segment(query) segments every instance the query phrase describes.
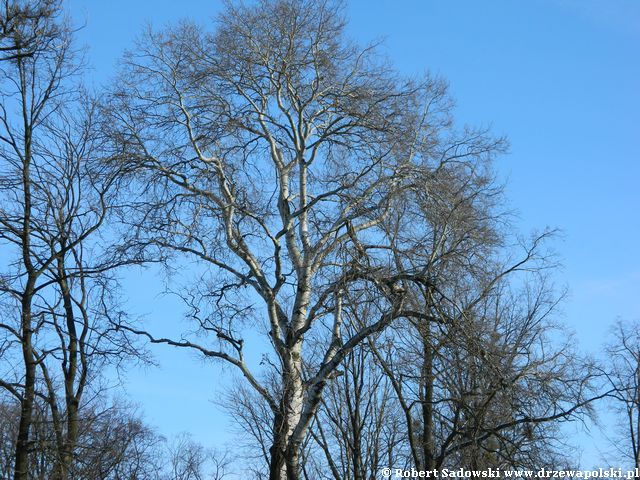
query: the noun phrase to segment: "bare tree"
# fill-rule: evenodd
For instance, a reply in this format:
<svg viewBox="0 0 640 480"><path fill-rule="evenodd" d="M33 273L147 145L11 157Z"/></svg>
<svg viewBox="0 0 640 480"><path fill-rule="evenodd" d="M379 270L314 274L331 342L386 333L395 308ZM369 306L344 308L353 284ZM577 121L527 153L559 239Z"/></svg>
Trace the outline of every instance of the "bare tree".
<svg viewBox="0 0 640 480"><path fill-rule="evenodd" d="M81 454L74 457L72 465L68 465L71 478L81 480L114 480L124 478L146 478L155 480L162 478L166 452L165 441L140 419L131 405L112 402L106 409L96 401L92 409L83 409L78 423L79 436L76 443ZM29 457L29 479L46 480L57 477L59 470L59 454L55 439L57 435L49 406L44 402L38 400L31 439L34 447ZM7 480L13 478L13 460L15 439L20 418L20 407L14 402L3 402L0 406L0 415L4 421L0 436L1 445L7 445L6 453L0 460L0 479Z"/></svg>
<svg viewBox="0 0 640 480"><path fill-rule="evenodd" d="M592 361L579 356L570 337L561 340L563 333L551 320L557 300L543 283L533 283L513 292L502 282L494 290L456 322L426 325L410 324L379 343L385 347L372 345L380 366L390 378L405 419L405 431L414 466L421 469L452 467L481 468L538 468L542 465L556 466L562 461L565 442L559 427L561 422L581 419L593 413L592 402L604 396L596 390L598 374Z"/></svg>
<svg viewBox="0 0 640 480"><path fill-rule="evenodd" d="M53 441L53 433L49 427L49 419L47 407L41 401L36 401L34 408L30 438L32 450L28 460L29 479L45 480L51 477L54 471L55 457L54 453L50 448ZM3 453L0 459L0 479L5 480L14 479L15 445L20 419L20 404L13 399L2 395L2 400L0 404L0 413L3 423L3 427L0 431L0 441L2 445Z"/></svg>
<svg viewBox="0 0 640 480"><path fill-rule="evenodd" d="M117 480L128 479L165 480L223 480L228 477L232 458L230 453L206 448L194 440L187 434L181 434L167 440L145 422L135 406L117 399L100 398L89 408L81 410L78 426L77 448L79 452L68 467L69 477L75 480ZM59 468L58 451L55 442L56 428L51 416L51 411L46 403L39 401L33 431L33 442L36 447L29 458L29 479L48 480L56 476ZM0 405L0 480L13 479L13 448L20 416L19 406L16 402L3 400Z"/></svg>
<svg viewBox="0 0 640 480"><path fill-rule="evenodd" d="M579 420L592 413L592 402L607 395L597 392L598 374L593 361L579 356L572 341L552 319L561 297L550 287L545 271L554 265L539 246L547 234L534 238L521 259L506 263L497 261L494 251L504 251L503 242L489 242L485 240L501 233L484 221L469 230L470 220L488 209L480 207L474 215L469 209L454 223L452 212L441 217L447 220L446 238L430 232L434 242L443 245L443 255L434 254L428 237L416 235L408 241L415 242L417 250L424 249L431 255L430 267L439 271L430 275L434 288L416 292L407 300L416 311L423 311L423 315L397 322L380 336L369 338L367 344L374 361L332 383L331 393L336 387L339 400L328 397L327 413L312 432L328 461L319 470L333 471L333 478L343 478L342 472L352 464L372 466L370 455L390 450L378 444L375 448L362 448L353 443L366 424L365 420L338 425L343 411L349 411L349 418L372 420L370 412L384 410L389 417L382 423L387 428L400 422L399 440L391 451L396 456L386 466L407 464L421 470L463 466L469 468L538 468L542 465L557 467L564 462L564 442L560 426L563 421ZM367 389L362 405L354 413L350 401L363 386L355 379L384 374L394 394L391 408L387 397L381 402L373 391ZM334 426L341 434L337 441L329 442L324 431ZM474 251L482 251L483 264L477 266ZM366 311L355 310L350 318L366 317ZM481 226L484 232L494 231L489 238L476 230ZM352 471L348 476L368 478ZM463 244L464 249L457 253L455 246ZM435 218L430 225L438 227Z"/></svg>
<svg viewBox="0 0 640 480"><path fill-rule="evenodd" d="M347 478L362 480L376 478L382 468L390 466L401 468L410 466L406 445L406 438L401 411L396 401L390 380L377 365L374 355L366 345L362 345L349 353L335 377L330 381L320 409L310 432L317 449L309 448L305 453L308 458L305 478L312 479L330 478L336 480Z"/></svg>
<svg viewBox="0 0 640 480"><path fill-rule="evenodd" d="M613 407L619 421L619 433L614 435L612 445L619 459L627 459L631 468L640 468L640 323L617 321L613 328L612 340L605 346L604 351L607 355L605 371L611 391L609 400Z"/></svg>
<svg viewBox="0 0 640 480"><path fill-rule="evenodd" d="M100 141L97 135L95 101L82 93L74 80L80 69L74 59L70 28L61 21L49 29L47 40L27 55L18 55L1 63L0 141L3 145L0 172L0 241L5 249L8 266L0 278L0 300L6 313L0 325L3 356L12 360L0 375L0 385L21 403L21 414L15 448L15 479L26 479L29 475L29 455L35 448L30 435L37 396L49 410L47 417L53 424L56 466L47 477L62 480L68 478L79 435L80 408L86 408L99 383L100 369L108 359L121 363L128 354L136 353L114 324L121 323L124 314L113 297L116 285L110 275L111 270L130 262L120 256L104 231L105 220L113 213L114 195L123 173L107 167L104 161L99 161Z"/></svg>
<svg viewBox="0 0 640 480"><path fill-rule="evenodd" d="M196 442L187 434L180 434L167 447L169 455L169 467L166 476L167 480L224 480L228 475L228 469L230 462L230 456L228 452L222 453L207 449L200 444Z"/></svg>
<svg viewBox="0 0 640 480"><path fill-rule="evenodd" d="M37 360L33 348L33 338L38 326L33 313L33 303L38 291L37 283L48 267L52 265L60 251L52 252L47 244L34 234L34 225L39 223L43 231L48 227L40 215L42 211L39 205L46 193L34 180L38 173L38 152L35 145L39 129L48 116L53 112L66 93L61 81L73 72L69 39L63 28L59 35L49 40L48 48L39 49L27 56L17 55L12 59L1 63L1 74L2 102L0 106L0 139L2 143L2 178L0 186L2 193L2 208L0 215L0 238L4 244L14 247L19 256L13 266L13 271L5 274L2 279L2 292L16 301L18 305L20 320L17 326L2 323L3 330L16 338L21 346L24 371L20 380L20 394L15 385L4 381L2 385L21 400L21 420L18 432L15 466L17 479L27 479L29 437L35 394Z"/></svg>
<svg viewBox="0 0 640 480"><path fill-rule="evenodd" d="M79 454L74 457L70 478L85 480L101 480L142 479L157 480L162 478L167 456L165 439L146 423L131 405L126 403L120 404L116 402L106 408L85 412L81 422L81 434L78 442Z"/></svg>
<svg viewBox="0 0 640 480"><path fill-rule="evenodd" d="M40 286L46 294L39 294L37 305L43 331L34 349L41 374L44 392L56 435L57 467L54 478L62 480L69 478L79 436L80 409L86 408L101 386L100 377L104 366L120 364L130 357L143 355L114 325L122 322L126 315L117 299L118 285L111 275L114 269L128 264L132 260L111 254L116 244L108 239L113 233L104 234L104 227L114 212L113 203L121 172L105 169L102 162L98 162L100 147L94 126L96 113L95 102L83 96L80 107L72 113L61 108L46 122L47 148L41 147L49 161L47 169L42 168L38 182L47 193L45 208L46 231L34 230L42 240L48 242L52 253L59 249L56 259L45 271L46 281Z"/></svg>
<svg viewBox="0 0 640 480"><path fill-rule="evenodd" d="M138 329L153 342L191 349L233 365L270 408L269 479L299 479L301 447L317 412L328 380L351 351L368 337L383 330L396 319L421 315L408 307L406 295L410 284L426 289L431 283L418 264L396 263L392 250L402 249L402 232L384 229L384 220L393 212L417 201L416 197L434 195L453 178L463 185L482 177L492 156L505 144L482 131L453 129L449 113L451 104L443 82L430 78L414 81L402 79L376 55L374 46L359 48L346 40L341 9L330 1L262 1L250 7L228 5L211 35L188 23L161 33L148 33L127 58L119 89L110 98L108 129L122 161L137 168L140 187L146 195L132 205L132 242L169 259L181 253L201 261L202 279L185 294L202 338L163 339ZM346 297L369 302L370 317L356 331L342 329ZM260 367L247 361L252 350L271 348ZM263 335L250 349L249 329ZM314 337L313 353L304 339ZM264 383L278 378L273 389Z"/></svg>

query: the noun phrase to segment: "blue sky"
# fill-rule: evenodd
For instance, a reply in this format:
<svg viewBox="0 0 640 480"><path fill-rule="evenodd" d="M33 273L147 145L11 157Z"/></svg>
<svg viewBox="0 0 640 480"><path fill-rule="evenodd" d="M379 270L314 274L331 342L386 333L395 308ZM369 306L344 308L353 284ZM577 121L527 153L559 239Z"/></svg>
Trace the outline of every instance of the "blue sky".
<svg viewBox="0 0 640 480"><path fill-rule="evenodd" d="M348 3L349 31L360 42L385 38L383 49L403 73L418 74L427 70L446 78L457 101L456 118L460 123L491 125L495 133L509 136L511 152L496 162L500 176L508 180L507 192L522 232L549 226L561 228L564 235L553 244L564 264L555 281L569 286L570 296L564 307L564 318L585 350L597 353L614 318L640 319L640 254L637 246L640 233L640 161L640 3L636 0L464 0L356 0ZM161 368L130 371L128 389L143 406L148 420L166 434L187 430L204 443L218 443L230 438L227 421L211 400L220 394L216 387L223 381L216 367L207 366L190 354L159 347L153 350ZM110 0L68 0L68 6L76 24L86 24L79 34L80 43L88 45L93 80L97 85L110 82L118 59L148 21L157 27L184 17L204 23L221 8L221 2L197 0ZM180 307L174 299L161 297L157 272L149 271L125 277L129 298L137 314L146 314L151 324L170 330L180 328Z"/></svg>

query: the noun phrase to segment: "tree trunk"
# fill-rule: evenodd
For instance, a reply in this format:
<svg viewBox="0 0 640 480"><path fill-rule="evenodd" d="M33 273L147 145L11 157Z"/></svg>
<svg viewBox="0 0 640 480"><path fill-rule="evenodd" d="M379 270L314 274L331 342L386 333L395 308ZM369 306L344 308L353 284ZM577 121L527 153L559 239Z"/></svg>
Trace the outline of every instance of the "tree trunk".
<svg viewBox="0 0 640 480"><path fill-rule="evenodd" d="M433 366L433 350L428 333L422 338L423 344L422 389L422 408L423 426L422 439L423 461L422 470L431 470L435 468L434 461L433 422L433 387L434 383Z"/></svg>
<svg viewBox="0 0 640 480"><path fill-rule="evenodd" d="M24 64L21 59L17 61L21 85L21 106L24 130L21 180L23 197L23 209L22 228L20 235L22 262L27 279L21 299L21 342L25 372L23 396L21 400L21 413L15 451L14 480L27 480L30 440L30 434L35 396L36 364L32 342L33 331L32 316L32 305L37 274L31 259L32 196L31 191L32 182L31 173L32 151L32 125L26 102L26 90Z"/></svg>
<svg viewBox="0 0 640 480"><path fill-rule="evenodd" d="M78 437L78 412L81 393L84 387L85 376L81 374L76 394L76 381L78 373L79 356L83 354L79 350L79 342L76 327L72 296L67 278L67 273L64 267L64 261L61 256L58 260L58 267L59 283L63 299L68 336L67 350L68 354L68 365L65 371L65 397L67 420L67 432L62 451L59 456L60 470L60 480L67 480L70 468L73 461L73 453ZM66 238L61 243L62 247L66 247Z"/></svg>
<svg viewBox="0 0 640 480"><path fill-rule="evenodd" d="M28 476L28 468L30 436L30 431L31 427L35 394L36 364L32 347L32 329L31 306L33 294L33 279L29 278L22 300L21 325L23 358L25 369L24 390L21 402L21 409L19 426L15 452L14 480L27 480Z"/></svg>
<svg viewBox="0 0 640 480"><path fill-rule="evenodd" d="M303 394L301 351L302 343L298 342L289 349L289 354L285 360L282 376L282 382L284 386L280 411L274 418L274 430L273 443L270 449L270 467L269 480L298 480L300 476L299 453L299 445L291 444L292 435L301 418Z"/></svg>
<svg viewBox="0 0 640 480"><path fill-rule="evenodd" d="M283 480L284 476L286 443L284 419L282 413L284 408L281 404L281 411L275 415L273 429L273 439L272 444L269 450L270 457L269 472L269 480Z"/></svg>

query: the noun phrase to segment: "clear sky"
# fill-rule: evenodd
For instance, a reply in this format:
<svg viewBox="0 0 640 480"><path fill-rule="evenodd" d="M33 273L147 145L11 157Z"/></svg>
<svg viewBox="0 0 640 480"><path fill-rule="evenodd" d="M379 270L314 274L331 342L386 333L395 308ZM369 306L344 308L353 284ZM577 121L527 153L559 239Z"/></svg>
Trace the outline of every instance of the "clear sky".
<svg viewBox="0 0 640 480"><path fill-rule="evenodd" d="M548 226L561 228L564 236L553 245L565 264L555 280L570 287L570 296L564 307L565 320L585 350L597 353L614 318L640 319L640 190L637 185L640 178L640 0L447 0L355 0L348 3L349 31L361 43L384 37L384 50L402 72L414 75L428 70L447 79L457 103L456 118L460 123L491 125L495 133L509 136L512 151L497 162L500 175L508 180L508 197L519 216L519 228L523 233ZM166 434L189 430L203 443L217 443L230 439L227 420L211 400L219 396L221 378L217 367L207 366L190 354L160 347L153 349L161 369L132 370L128 376L128 391L142 404L147 420ZM157 27L185 17L204 23L221 8L221 2L197 0L68 0L68 7L77 24L86 24L79 34L80 44L86 44L95 84L108 82L124 49L130 46L147 21ZM137 313L146 314L150 328L179 330L180 308L175 300L158 296L162 286L155 271L125 278L128 300Z"/></svg>

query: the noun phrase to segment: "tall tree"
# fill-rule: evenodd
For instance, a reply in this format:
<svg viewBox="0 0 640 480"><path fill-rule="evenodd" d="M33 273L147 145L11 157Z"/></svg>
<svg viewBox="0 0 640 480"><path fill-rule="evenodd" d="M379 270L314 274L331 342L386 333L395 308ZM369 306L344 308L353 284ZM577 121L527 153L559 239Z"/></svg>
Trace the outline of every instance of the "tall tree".
<svg viewBox="0 0 640 480"><path fill-rule="evenodd" d="M59 480L76 477L70 470L75 460L77 442L79 438L81 409L89 407L85 398L92 399L101 387L102 369L107 365L119 365L131 356L141 356L122 331L116 330L114 324L121 323L126 316L117 297L118 285L112 275L113 270L132 261L111 252L116 249L112 232L106 232L105 226L113 216L115 195L122 172L104 167L100 157L100 141L96 134L96 103L84 95L74 110L61 107L45 123L46 145L38 145L47 168L40 166L37 183L46 193L46 202L39 206L43 211L43 223L34 228L35 235L48 245L55 260L46 269L37 302L38 315L42 323L37 343L33 346L42 380L42 392L50 412L54 431L57 463L53 478Z"/></svg>
<svg viewBox="0 0 640 480"><path fill-rule="evenodd" d="M333 2L276 0L245 6L228 5L212 34L187 23L160 33L149 32L125 60L125 69L109 106L109 132L122 161L137 168L142 198L132 204L132 243L168 259L181 253L201 261L202 279L185 294L203 338L164 339L138 329L152 341L196 350L205 356L232 364L269 407L271 427L268 457L270 480L299 479L301 447L320 405L327 381L355 347L397 319L422 315L407 305L409 285L428 290L432 282L418 263L396 262L394 251L402 249L404 232L384 228L385 219L395 211L413 207L419 196L435 195L452 180L461 185L472 185L483 176L493 155L503 149L504 143L479 130L454 130L450 116L451 103L444 83L429 77L415 81L402 78L377 55L375 46L359 47L346 39L341 8ZM345 300L368 303L371 316L355 330L343 329ZM263 347L272 349L260 368L247 359Z"/></svg>
<svg viewBox="0 0 640 480"><path fill-rule="evenodd" d="M380 364L391 379L406 420L407 437L414 464L423 469L451 467L480 468L534 468L544 465L556 469L563 460L561 422L580 419L592 412L592 402L602 397L596 390L597 373L592 362L578 355L570 337L561 340L564 333L551 320L557 301L543 284L531 284L522 289L511 292L508 286L502 284L473 308L465 311L464 319L456 323L428 329L423 326L415 333L404 336L390 348L376 350Z"/></svg>
<svg viewBox="0 0 640 480"><path fill-rule="evenodd" d="M35 146L40 128L47 118L57 107L67 92L63 80L72 74L74 68L71 59L72 53L67 29L61 26L54 37L44 39L44 47L25 52L22 44L17 44L16 55L0 64L2 97L0 108L0 140L2 144L2 208L0 216L0 237L4 243L15 247L18 255L12 271L3 276L2 291L12 297L19 304L20 320L16 328L3 322L2 328L16 337L21 345L24 370L21 381L21 393L17 393L14 385L2 384L18 396L21 402L21 419L18 432L15 462L15 479L27 479L29 440L35 394L37 361L33 347L33 340L37 325L33 312L33 304L38 291L37 283L49 266L53 264L60 250L53 252L34 232L34 225L39 224L42 230L47 228L42 218L40 205L47 193L33 178L39 174L37 163L39 153Z"/></svg>
<svg viewBox="0 0 640 480"><path fill-rule="evenodd" d="M8 262L0 278L0 298L5 314L0 324L7 370L0 373L0 385L20 402L21 412L15 448L15 479L29 478L29 457L33 444L30 437L37 396L49 410L47 417L53 422L56 465L50 477L61 480L69 478L79 432L80 409L86 407L83 395L97 386L101 367L109 357L119 363L133 350L113 326L123 314L113 296L115 284L110 276L112 269L130 262L120 256L104 231L105 221L113 212L114 194L122 178L121 172L97 161L101 151L96 122L96 103L78 87L77 74L81 72L72 47L71 31L57 10L46 10L45 26L37 32L37 48L28 50L20 44L16 55L0 63L0 141L2 145L0 164L0 242L3 246L3 261ZM58 4L51 2L40 2L52 9Z"/></svg>

